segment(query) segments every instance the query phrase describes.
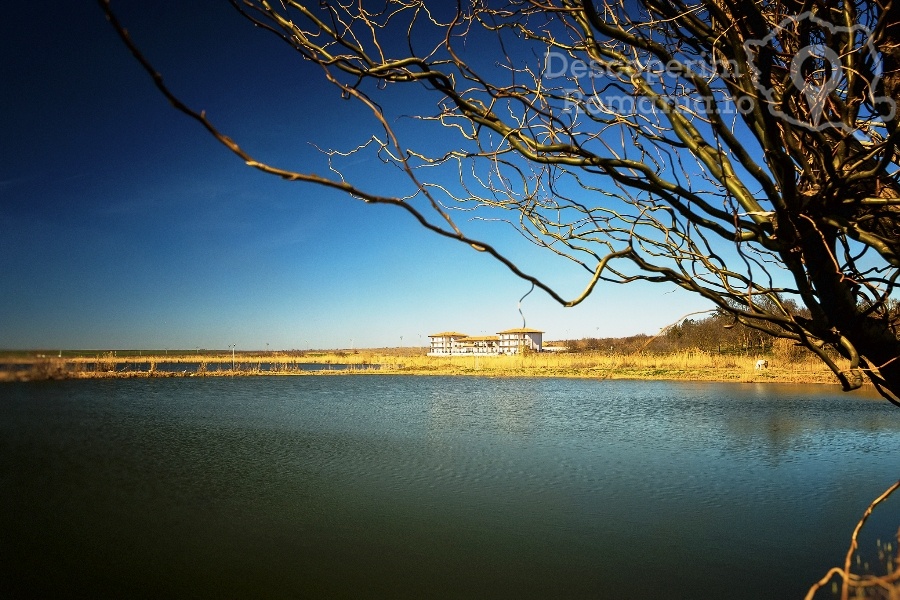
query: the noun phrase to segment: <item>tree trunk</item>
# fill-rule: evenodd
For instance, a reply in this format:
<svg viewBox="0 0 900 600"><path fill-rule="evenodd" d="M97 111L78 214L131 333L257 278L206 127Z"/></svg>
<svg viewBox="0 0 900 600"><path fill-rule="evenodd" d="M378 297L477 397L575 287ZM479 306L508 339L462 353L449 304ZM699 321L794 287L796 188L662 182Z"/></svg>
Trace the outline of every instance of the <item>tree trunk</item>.
<svg viewBox="0 0 900 600"><path fill-rule="evenodd" d="M900 407L900 340L894 332L888 319L864 314L865 307L859 305L854 283L836 268L831 257L835 256L834 232L815 230L811 227L805 227L803 233L804 256L810 278L817 293L824 321L813 318L816 334L839 350L843 356L852 361L856 358L862 371L875 385L881 395ZM845 389L855 389L861 382L861 377L852 373L846 373L848 381L843 382ZM851 350L840 343L841 335L846 339L858 355L854 357Z"/></svg>

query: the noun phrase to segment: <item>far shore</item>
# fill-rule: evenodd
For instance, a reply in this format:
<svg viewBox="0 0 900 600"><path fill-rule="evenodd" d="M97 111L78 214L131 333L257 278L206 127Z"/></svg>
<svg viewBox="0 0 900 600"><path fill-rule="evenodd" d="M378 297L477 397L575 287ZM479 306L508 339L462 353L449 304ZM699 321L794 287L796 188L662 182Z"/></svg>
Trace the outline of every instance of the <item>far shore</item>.
<svg viewBox="0 0 900 600"><path fill-rule="evenodd" d="M0 381L28 381L54 379L97 379L187 377L369 375L458 376L505 377L543 377L721 382L815 384L838 385L834 375L819 361L809 356L784 360L776 356L754 355L724 355L699 351L687 351L663 354L546 353L511 356L481 356L427 357L422 349L410 348L403 351L356 350L352 351L287 353L274 352L236 353L233 360L230 353L192 353L137 355L130 352L123 356L111 351L90 355L84 351L80 356L8 356L0 359L6 369L0 370ZM767 359L769 368L755 369L757 359Z"/></svg>

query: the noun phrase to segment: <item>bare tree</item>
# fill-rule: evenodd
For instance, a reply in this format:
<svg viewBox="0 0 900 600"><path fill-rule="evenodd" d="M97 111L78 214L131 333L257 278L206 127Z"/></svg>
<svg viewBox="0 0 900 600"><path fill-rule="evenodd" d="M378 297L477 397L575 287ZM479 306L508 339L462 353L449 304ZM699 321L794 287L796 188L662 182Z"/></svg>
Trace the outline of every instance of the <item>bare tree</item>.
<svg viewBox="0 0 900 600"><path fill-rule="evenodd" d="M567 307L583 301L599 282L666 281L706 298L741 323L807 347L827 363L847 391L860 388L866 375L886 398L900 405L900 344L894 294L900 266L897 105L900 88L900 0L824 0L820 2L700 0L525 0L449 2L438 0L316 0L229 0L254 25L281 38L345 96L370 112L378 125L367 142L354 149L325 149L332 171L327 177L258 162L198 111L181 102L135 45L104 0L98 0L112 23L171 103L196 119L250 166L281 177L338 188L366 202L395 204L415 216L426 228L489 253ZM584 269L584 292L568 300L485 241L474 239L457 223L460 210L470 217L508 222L529 241ZM406 178L393 195L381 195L341 174L344 158L368 153ZM836 348L850 363L843 369L824 348ZM395 88L409 89L399 109Z"/></svg>

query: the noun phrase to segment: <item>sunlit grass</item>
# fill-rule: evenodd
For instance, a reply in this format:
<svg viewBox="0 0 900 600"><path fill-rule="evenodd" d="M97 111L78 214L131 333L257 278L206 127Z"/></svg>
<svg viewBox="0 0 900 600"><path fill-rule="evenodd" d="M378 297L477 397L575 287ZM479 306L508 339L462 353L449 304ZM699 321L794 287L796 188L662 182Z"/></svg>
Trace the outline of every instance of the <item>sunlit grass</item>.
<svg viewBox="0 0 900 600"><path fill-rule="evenodd" d="M189 352L137 356L106 352L67 358L30 359L34 366L28 373L6 374L6 378L52 378L141 377L343 374L476 375L502 377L573 377L588 378L805 383L836 383L835 378L822 362L810 355L784 357L749 354L722 354L698 350L663 353L537 353L507 356L468 356L428 357L423 349L405 349L404 353L380 350L288 353L272 352L248 352L232 354L224 352L209 353ZM758 358L767 358L769 369L755 370L755 363ZM303 367L312 363L322 365L319 369L311 371ZM183 371L174 365L185 364ZM167 363L164 369L159 368L160 363Z"/></svg>

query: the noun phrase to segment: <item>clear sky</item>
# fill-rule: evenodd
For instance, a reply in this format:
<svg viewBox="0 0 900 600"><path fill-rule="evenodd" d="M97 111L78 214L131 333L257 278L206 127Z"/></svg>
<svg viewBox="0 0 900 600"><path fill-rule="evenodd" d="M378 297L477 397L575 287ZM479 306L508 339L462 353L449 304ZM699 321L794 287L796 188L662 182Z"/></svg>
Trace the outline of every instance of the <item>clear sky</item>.
<svg viewBox="0 0 900 600"><path fill-rule="evenodd" d="M366 205L330 190L277 180L249 169L194 122L170 107L116 36L93 0L14 4L5 8L0 28L0 226L0 348L189 348L288 349L426 345L428 334L451 329L481 335L523 325L516 303L530 288L498 262L464 245L430 234L399 208ZM124 23L172 89L255 155L292 169L320 171L322 157L309 142L346 148L367 139L373 122L355 114L337 93L297 66L300 58L269 34L254 29L222 0L133 2L115 2ZM708 308L708 304L669 285L604 285L580 307L564 309L538 290L521 302L527 326L545 330L545 339L615 336L655 332L687 312ZM486 239L504 247L525 270L552 280L568 297L578 294L586 277L508 234L502 239Z"/></svg>

